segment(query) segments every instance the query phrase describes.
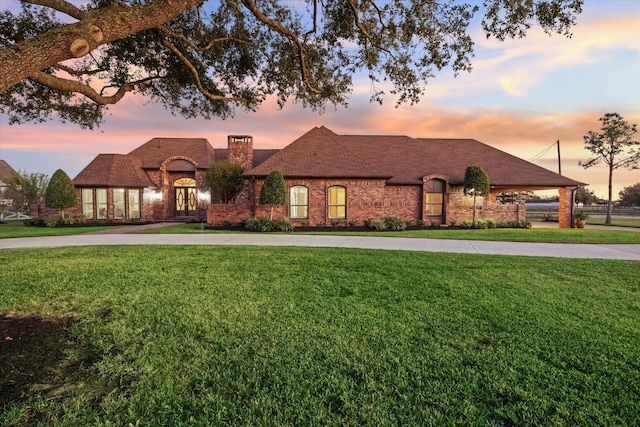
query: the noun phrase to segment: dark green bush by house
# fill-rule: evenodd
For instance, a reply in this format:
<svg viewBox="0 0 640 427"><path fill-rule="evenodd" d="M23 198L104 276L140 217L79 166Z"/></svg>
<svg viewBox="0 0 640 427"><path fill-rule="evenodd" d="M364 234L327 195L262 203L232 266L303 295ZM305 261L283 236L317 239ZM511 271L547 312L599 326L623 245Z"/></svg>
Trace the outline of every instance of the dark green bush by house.
<svg viewBox="0 0 640 427"><path fill-rule="evenodd" d="M64 209L76 206L77 202L75 188L71 180L67 174L59 168L51 178L46 189L45 196L45 204L47 208L61 209L61 215L64 219Z"/></svg>

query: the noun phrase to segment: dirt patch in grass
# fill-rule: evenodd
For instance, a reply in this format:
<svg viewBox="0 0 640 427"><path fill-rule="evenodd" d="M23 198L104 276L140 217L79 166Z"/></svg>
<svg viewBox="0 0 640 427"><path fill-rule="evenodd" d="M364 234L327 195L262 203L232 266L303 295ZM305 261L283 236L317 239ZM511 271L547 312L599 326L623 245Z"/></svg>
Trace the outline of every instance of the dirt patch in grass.
<svg viewBox="0 0 640 427"><path fill-rule="evenodd" d="M34 316L16 316L0 314L0 406L20 401L40 394L49 397L59 397L78 387L78 364L69 362L66 352L71 348L68 338L67 329L73 320L69 318L46 318Z"/></svg>

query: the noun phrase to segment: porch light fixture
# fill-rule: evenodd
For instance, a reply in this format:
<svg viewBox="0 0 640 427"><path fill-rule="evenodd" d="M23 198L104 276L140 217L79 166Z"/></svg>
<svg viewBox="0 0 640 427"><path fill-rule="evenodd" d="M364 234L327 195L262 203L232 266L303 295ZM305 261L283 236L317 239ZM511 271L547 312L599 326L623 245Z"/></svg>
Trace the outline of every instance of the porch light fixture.
<svg viewBox="0 0 640 427"><path fill-rule="evenodd" d="M210 203L211 200L210 193L209 193L205 191L198 191L198 199L203 202Z"/></svg>

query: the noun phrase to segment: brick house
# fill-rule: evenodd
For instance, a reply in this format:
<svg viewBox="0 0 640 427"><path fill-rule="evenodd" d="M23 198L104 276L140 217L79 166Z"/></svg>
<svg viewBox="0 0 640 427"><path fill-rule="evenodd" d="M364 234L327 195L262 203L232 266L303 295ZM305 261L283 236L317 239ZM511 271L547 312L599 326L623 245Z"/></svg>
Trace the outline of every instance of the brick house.
<svg viewBox="0 0 640 427"><path fill-rule="evenodd" d="M560 197L560 227L570 227L574 192L578 186L585 185L471 139L430 139L401 136L339 135L324 127L315 127L282 149L254 149L252 136L229 136L227 149L214 149L206 139L154 138L128 154L100 154L73 179L78 195L77 211L92 219L118 221L185 219L194 217L213 225L268 215L271 207L258 205L260 190L268 174L276 168L283 173L289 194L288 205L276 207L274 217L288 216L295 225L362 225L363 221L380 216L400 216L403 220L445 223L471 221L472 199L462 194L465 169L472 164L480 165L490 178L491 194L480 202L478 216L503 221L523 221L526 213L523 205L496 204L496 194L506 192L558 189ZM217 160L230 160L242 164L247 186L233 204L212 204L208 194L200 190L206 170Z"/></svg>

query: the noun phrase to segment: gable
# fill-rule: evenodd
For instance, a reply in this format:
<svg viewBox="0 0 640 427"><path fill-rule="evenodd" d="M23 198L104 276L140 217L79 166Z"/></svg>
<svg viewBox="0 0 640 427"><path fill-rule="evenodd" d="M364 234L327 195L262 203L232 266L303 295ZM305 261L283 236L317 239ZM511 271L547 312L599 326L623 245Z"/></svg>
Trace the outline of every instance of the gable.
<svg viewBox="0 0 640 427"><path fill-rule="evenodd" d="M6 182L10 179L18 174L5 160L0 160L0 182Z"/></svg>
<svg viewBox="0 0 640 427"><path fill-rule="evenodd" d="M148 176L133 159L126 155L116 154L100 154L72 180L74 185L78 187L89 186L96 187L101 186L108 187L136 187L138 188L155 186Z"/></svg>
<svg viewBox="0 0 640 427"><path fill-rule="evenodd" d="M180 157L192 159L196 162L196 166L200 169L207 169L211 166L215 159L215 154L213 148L207 139L203 138L154 138L127 154L133 158L137 159L143 169L159 169L166 160L173 157Z"/></svg>

